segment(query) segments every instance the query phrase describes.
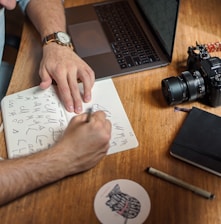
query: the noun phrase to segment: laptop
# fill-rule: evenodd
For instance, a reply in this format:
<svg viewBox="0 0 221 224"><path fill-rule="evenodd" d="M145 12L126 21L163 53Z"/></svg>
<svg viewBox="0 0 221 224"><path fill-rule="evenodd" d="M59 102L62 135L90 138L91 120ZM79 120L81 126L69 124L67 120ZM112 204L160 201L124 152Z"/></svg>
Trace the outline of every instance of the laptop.
<svg viewBox="0 0 221 224"><path fill-rule="evenodd" d="M96 80L107 77L112 77L165 66L171 62L175 36L180 0L106 0L108 1L74 7L66 8L67 29L71 37L76 53L91 66L95 73Z"/></svg>

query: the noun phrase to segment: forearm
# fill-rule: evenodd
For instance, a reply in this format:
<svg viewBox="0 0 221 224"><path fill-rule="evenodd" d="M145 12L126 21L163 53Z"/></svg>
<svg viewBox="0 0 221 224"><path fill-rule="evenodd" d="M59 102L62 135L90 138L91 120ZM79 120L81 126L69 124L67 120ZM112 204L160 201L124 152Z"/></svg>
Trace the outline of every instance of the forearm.
<svg viewBox="0 0 221 224"><path fill-rule="evenodd" d="M31 0L26 9L28 15L34 25L39 32L41 36L41 40L42 39L47 35L54 33L52 32L62 31L66 31L66 26L63 2L62 0L49 0L45 1L37 0Z"/></svg>
<svg viewBox="0 0 221 224"><path fill-rule="evenodd" d="M66 164L64 160L59 157L59 153L55 152L54 149L49 149L33 155L28 157L10 160L0 161L0 206L15 199L44 185L49 184L66 176L65 169Z"/></svg>
<svg viewBox="0 0 221 224"><path fill-rule="evenodd" d="M109 143L111 135L111 125L110 121L106 119L105 113L101 111L97 111L91 115L90 122L85 122L87 118L87 114L85 113L74 117L69 123L69 124L60 140L51 148L42 151L26 157L16 159L0 161L0 206L38 188L68 176L88 170L95 166L106 154L109 147Z"/></svg>

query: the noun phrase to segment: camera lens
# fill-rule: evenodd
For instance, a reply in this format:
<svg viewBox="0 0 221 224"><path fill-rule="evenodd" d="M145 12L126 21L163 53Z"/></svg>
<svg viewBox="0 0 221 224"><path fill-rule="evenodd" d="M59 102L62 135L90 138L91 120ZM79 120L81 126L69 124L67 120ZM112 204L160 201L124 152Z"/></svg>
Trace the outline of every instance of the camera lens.
<svg viewBox="0 0 221 224"><path fill-rule="evenodd" d="M199 98L203 97L205 94L205 89L204 80L199 71L195 71L192 75L189 71L184 71L186 72L181 73L181 75L176 77L170 77L166 79L162 80L161 87L162 85L162 91L164 96L166 100L169 105L173 105L181 103L187 101L192 101Z"/></svg>

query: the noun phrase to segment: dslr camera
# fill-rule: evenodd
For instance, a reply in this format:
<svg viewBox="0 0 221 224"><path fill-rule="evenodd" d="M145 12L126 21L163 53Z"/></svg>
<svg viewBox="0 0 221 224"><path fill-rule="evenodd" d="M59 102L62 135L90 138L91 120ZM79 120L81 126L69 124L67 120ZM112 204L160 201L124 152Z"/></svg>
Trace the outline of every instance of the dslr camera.
<svg viewBox="0 0 221 224"><path fill-rule="evenodd" d="M221 59L217 57L211 57L204 45L195 44L197 45L194 47L188 47L187 71L182 72L179 76L175 77L170 77L162 80L161 85L163 94L168 104L168 105L172 105L179 104L183 102L196 100L201 98L207 101L210 106L216 107L221 105Z"/></svg>

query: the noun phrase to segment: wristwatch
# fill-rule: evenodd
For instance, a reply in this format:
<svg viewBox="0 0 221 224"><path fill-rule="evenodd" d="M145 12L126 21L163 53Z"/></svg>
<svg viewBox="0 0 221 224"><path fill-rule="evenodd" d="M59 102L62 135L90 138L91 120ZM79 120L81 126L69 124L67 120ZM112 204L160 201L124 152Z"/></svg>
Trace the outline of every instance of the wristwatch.
<svg viewBox="0 0 221 224"><path fill-rule="evenodd" d="M47 36L43 39L43 45L48 44L52 42L54 42L60 45L70 47L72 49L74 49L72 43L71 44L71 39L69 35L67 33L61 32L56 32Z"/></svg>

